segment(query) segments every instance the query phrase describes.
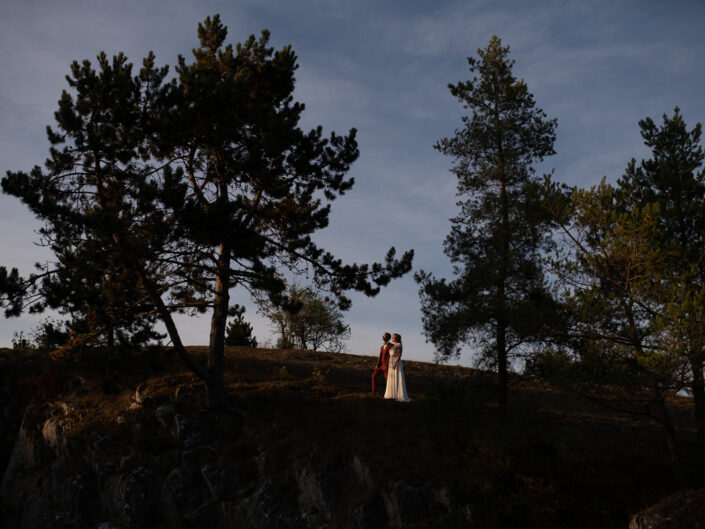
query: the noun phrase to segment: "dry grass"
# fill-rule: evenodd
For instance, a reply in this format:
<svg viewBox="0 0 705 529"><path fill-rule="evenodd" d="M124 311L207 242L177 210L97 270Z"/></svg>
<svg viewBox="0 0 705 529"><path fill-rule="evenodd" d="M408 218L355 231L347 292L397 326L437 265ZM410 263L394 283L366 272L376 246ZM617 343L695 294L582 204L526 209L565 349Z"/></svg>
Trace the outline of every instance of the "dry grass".
<svg viewBox="0 0 705 529"><path fill-rule="evenodd" d="M502 414L496 407L492 376L470 368L404 361L411 404L392 403L370 393L370 379L376 357L334 353L240 348L226 350L226 385L229 398L244 414L245 427L256 440L257 447L224 430L218 440L221 457L263 449L284 459L316 453L321 467L347 467L352 457L360 457L378 476L449 488L472 507L483 527L625 527L629 516L676 489L661 428L642 418L617 414L571 394L560 392L534 380L517 383L510 393L510 408ZM171 351L152 351L111 360L109 365L98 355L77 361L45 362L38 370L37 359L23 360L11 351L0 352L9 359L0 372L20 373L19 364L34 366L22 376L13 375L18 392L45 404L48 413L70 413L70 434L95 440L109 433L120 442L153 452L170 448L149 421L158 405L175 402L180 413L196 413L206 405L203 384L185 369ZM688 443L695 437L689 399L678 399L671 403L680 436ZM702 486L704 462L698 457L690 459L693 484ZM191 352L205 359L206 347L191 347ZM145 401L140 407L134 404L137 388Z"/></svg>

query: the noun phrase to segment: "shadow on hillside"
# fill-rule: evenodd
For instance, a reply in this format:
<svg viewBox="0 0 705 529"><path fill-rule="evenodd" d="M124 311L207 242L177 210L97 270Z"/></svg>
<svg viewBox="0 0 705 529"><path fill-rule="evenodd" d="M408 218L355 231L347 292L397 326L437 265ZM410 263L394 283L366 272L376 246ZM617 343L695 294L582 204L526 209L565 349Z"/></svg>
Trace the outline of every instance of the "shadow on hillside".
<svg viewBox="0 0 705 529"><path fill-rule="evenodd" d="M370 376L377 358L346 354L240 348L228 348L226 355L226 385L229 398L243 414L233 432L248 431L252 441L244 442L239 434L228 434L227 427L217 435L218 454L269 453L272 465L315 456L317 468L348 468L351 460L363 461L376 475L437 490L452 490L457 504L467 506L477 527L556 527L595 528L626 527L630 516L676 489L661 429L646 421L612 413L595 404L531 381L518 382L510 394L510 406L505 413L497 409L492 375L468 368L409 361L404 362L411 403L390 402L370 393ZM177 357L169 351L154 351L113 361L109 378L99 357L79 362L44 362L5 350L2 371L7 424L1 461L6 462L12 445L10 429L18 429L24 405L32 399L50 414L58 405L71 410L70 429L63 433L86 439L110 436L119 441L114 449L158 453L170 447L152 418L159 405L175 405L177 413L199 415L205 405L204 385L182 367ZM692 438L695 429L684 402L673 402L674 415L685 442ZM703 460L697 456L690 457L692 483L702 486ZM192 353L205 354L205 348L193 348Z"/></svg>

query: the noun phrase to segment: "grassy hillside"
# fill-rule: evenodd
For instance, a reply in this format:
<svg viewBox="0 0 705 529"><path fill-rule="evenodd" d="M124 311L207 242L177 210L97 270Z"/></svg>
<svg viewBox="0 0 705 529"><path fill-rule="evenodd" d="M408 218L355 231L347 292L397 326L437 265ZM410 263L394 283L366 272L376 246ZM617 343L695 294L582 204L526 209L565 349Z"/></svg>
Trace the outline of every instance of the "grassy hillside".
<svg viewBox="0 0 705 529"><path fill-rule="evenodd" d="M217 439L218 453L233 459L266 452L273 467L300 456L315 459L319 468L348 470L352 461L363 461L372 482L386 480L416 484L449 496L447 501L466 510L456 527L625 528L630 516L676 489L661 428L646 420L613 413L595 404L552 389L536 381L516 381L510 393L509 409L503 414L496 407L491 375L473 369L407 361L405 367L411 403L390 402L370 393L370 376L377 358L346 354L240 348L227 349L227 389L248 438L223 428ZM158 453L164 440L155 422L147 420L161 404L174 403L179 413L197 413L204 405L204 388L169 351L152 351L112 360L109 366L99 356L84 358L80 363L56 362L4 350L0 367L4 386L5 430L0 461L5 466L12 446L11 428L18 428L23 406L30 400L42 405L46 416L58 407L71 410L63 434L81 439L98 439L109 435L118 440L113 449L121 454L129 444L135 452ZM688 444L696 437L686 398L672 402L672 409L684 447L693 484L703 486L703 463ZM353 487L340 493L350 500L356 493ZM203 355L205 348L194 347L191 351Z"/></svg>

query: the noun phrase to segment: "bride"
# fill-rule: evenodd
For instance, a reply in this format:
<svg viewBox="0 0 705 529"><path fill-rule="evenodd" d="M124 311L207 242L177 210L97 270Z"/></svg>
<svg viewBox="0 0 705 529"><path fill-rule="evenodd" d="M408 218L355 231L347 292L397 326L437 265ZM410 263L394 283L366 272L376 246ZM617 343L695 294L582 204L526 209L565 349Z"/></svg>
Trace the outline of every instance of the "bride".
<svg viewBox="0 0 705 529"><path fill-rule="evenodd" d="M401 335L394 333L392 337L393 346L390 350L389 366L387 379L386 390L384 397L386 399L394 399L398 401L407 402L411 400L408 396L405 380L403 365L401 358L402 352Z"/></svg>

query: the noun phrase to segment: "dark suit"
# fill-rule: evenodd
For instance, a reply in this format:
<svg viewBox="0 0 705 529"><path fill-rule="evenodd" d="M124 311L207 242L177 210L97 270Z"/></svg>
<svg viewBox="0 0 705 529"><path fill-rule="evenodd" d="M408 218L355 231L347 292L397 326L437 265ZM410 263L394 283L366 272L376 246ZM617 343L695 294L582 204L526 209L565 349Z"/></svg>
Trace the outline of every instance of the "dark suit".
<svg viewBox="0 0 705 529"><path fill-rule="evenodd" d="M389 352L392 348L393 344L389 342L385 342L381 347L378 362L374 371L372 375L372 393L376 393L376 378L381 374L383 374L386 380L388 372L388 368L390 355Z"/></svg>

